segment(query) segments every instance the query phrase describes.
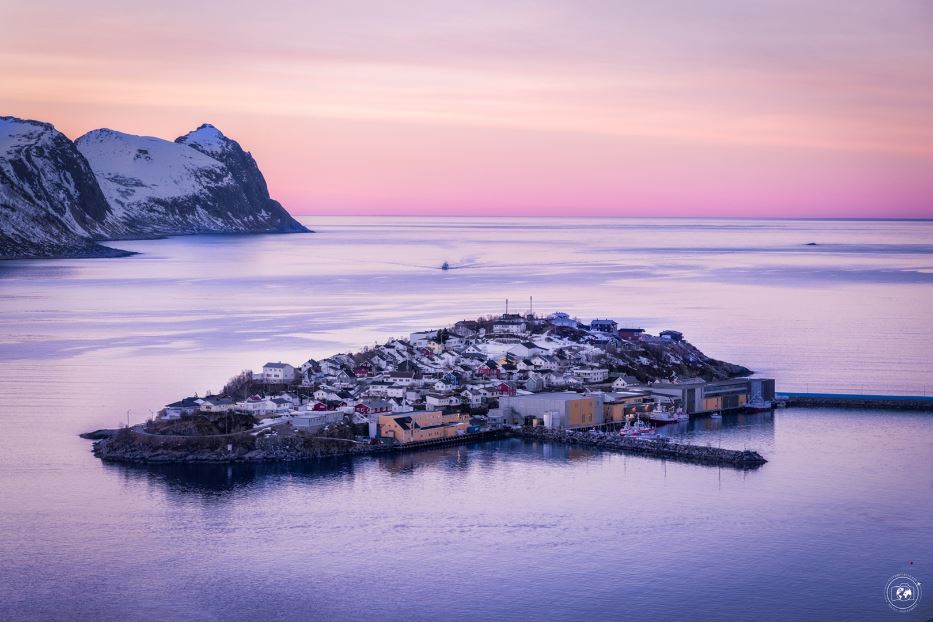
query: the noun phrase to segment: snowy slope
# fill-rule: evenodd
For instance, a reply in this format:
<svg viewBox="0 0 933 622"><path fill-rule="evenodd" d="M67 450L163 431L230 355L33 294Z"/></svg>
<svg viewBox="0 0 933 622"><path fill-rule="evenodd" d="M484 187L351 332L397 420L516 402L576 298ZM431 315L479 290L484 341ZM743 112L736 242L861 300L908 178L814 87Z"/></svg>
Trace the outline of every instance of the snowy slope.
<svg viewBox="0 0 933 622"><path fill-rule="evenodd" d="M99 256L124 254L96 244L91 239L105 234L103 222L109 215L109 208L89 166L70 140L49 124L10 117L0 117L0 257Z"/></svg>
<svg viewBox="0 0 933 622"><path fill-rule="evenodd" d="M89 162L112 209L112 217L106 222L111 237L216 232L292 231L281 227L281 218L266 205L254 205L244 187L224 163L211 156L183 143L101 129L90 132L77 140L76 145Z"/></svg>
<svg viewBox="0 0 933 622"><path fill-rule="evenodd" d="M176 139L176 143L184 144L221 162L225 165L242 190L252 210L263 213L267 225L276 231L287 232L302 232L308 230L299 223L276 201L270 198L266 182L256 162L250 153L242 149L239 143L227 137L211 124L202 124L196 130Z"/></svg>

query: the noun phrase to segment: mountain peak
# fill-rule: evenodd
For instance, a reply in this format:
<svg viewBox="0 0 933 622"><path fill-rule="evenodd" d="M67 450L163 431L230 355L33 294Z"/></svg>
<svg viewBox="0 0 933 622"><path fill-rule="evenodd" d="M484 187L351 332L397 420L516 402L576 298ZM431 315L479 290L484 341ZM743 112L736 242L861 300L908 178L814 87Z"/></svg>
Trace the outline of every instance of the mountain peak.
<svg viewBox="0 0 933 622"><path fill-rule="evenodd" d="M183 136L177 138L175 142L188 145L204 153L215 155L221 152L225 149L233 142L228 138L217 128L213 125L208 123L203 123L195 130Z"/></svg>

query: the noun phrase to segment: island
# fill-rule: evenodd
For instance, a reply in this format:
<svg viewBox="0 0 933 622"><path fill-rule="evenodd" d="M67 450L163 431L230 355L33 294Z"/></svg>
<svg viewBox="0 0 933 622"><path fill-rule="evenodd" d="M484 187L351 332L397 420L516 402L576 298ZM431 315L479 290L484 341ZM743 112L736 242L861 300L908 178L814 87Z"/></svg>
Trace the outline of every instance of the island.
<svg viewBox="0 0 933 622"><path fill-rule="evenodd" d="M188 396L164 406L155 417L141 424L81 435L94 440L93 453L103 461L136 463L293 461L352 455L366 455L515 436L538 441L561 442L706 464L753 468L767 462L757 453L675 443L657 433L657 427L730 411L771 409L774 397L774 379L752 377L749 368L707 357L675 329L653 335L640 328L619 326L615 320L598 318L585 323L561 311L546 316L506 314L461 321L439 329L411 333L407 338L393 338L378 346L296 364L274 361L232 377L217 394Z"/></svg>

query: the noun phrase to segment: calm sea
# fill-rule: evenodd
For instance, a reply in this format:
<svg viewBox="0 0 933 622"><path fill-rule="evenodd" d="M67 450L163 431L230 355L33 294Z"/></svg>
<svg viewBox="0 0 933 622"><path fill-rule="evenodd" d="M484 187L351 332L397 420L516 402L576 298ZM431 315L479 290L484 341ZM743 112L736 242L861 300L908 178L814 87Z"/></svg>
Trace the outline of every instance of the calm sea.
<svg viewBox="0 0 933 622"><path fill-rule="evenodd" d="M310 465L146 468L102 465L76 433L144 418L172 399L221 387L229 375L274 359L298 363L474 316L513 310L564 311L583 318L606 317L653 332L674 327L707 353L777 378L779 390L929 395L933 393L933 230L931 222L402 218L313 218L313 236L200 236L114 244L141 254L123 259L0 262L0 619L262 619L506 619L925 620L933 615L933 415L875 411L788 409L773 414L696 420L666 432L705 444L757 449L771 461L757 471L743 472L511 441L374 459ZM884 601L884 583L897 572L908 572L931 586L912 615L895 614Z"/></svg>

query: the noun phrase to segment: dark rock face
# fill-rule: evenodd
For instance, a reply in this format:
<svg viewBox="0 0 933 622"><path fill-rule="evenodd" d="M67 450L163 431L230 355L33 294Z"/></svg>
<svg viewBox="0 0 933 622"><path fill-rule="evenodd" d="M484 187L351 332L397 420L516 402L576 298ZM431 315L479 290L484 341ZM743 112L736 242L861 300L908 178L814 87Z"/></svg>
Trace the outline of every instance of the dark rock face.
<svg viewBox="0 0 933 622"><path fill-rule="evenodd" d="M110 213L110 208L89 165L72 142L48 123L5 117L0 117L0 257L109 256L127 253L95 244L93 238L103 237L105 230L103 223Z"/></svg>
<svg viewBox="0 0 933 622"><path fill-rule="evenodd" d="M105 129L92 131L73 142L49 124L0 116L0 258L117 256L131 253L99 245L95 241L199 233L275 233L308 232L276 201L271 199L264 178L251 154L207 124L173 142L151 137L136 136Z"/></svg>
<svg viewBox="0 0 933 622"><path fill-rule="evenodd" d="M295 220L279 203L270 197L266 182L255 160L250 153L242 149L239 143L226 137L216 128L209 124L202 124L196 130L175 139L176 143L184 144L215 159L225 165L245 197L249 209L255 212L263 212L268 214L268 224L273 231L288 232L308 232L306 228Z"/></svg>

